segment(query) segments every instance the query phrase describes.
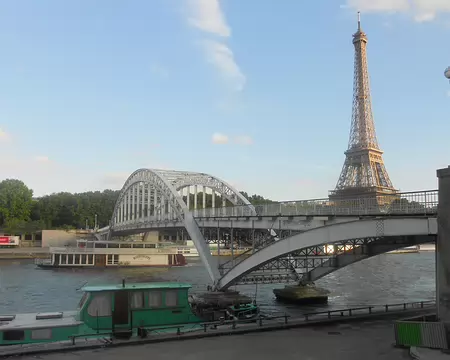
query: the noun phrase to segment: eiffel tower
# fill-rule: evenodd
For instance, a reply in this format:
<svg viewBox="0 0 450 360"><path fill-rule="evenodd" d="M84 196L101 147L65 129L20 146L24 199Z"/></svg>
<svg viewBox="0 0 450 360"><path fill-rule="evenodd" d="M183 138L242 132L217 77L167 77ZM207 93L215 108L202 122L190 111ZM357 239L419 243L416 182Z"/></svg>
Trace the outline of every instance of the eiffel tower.
<svg viewBox="0 0 450 360"><path fill-rule="evenodd" d="M393 201L397 192L393 186L385 167L382 156L383 152L379 147L375 129L371 105L371 100L366 50L368 40L366 35L361 28L360 14L358 11L358 30L353 36L353 44L355 49L354 68L354 82L352 118L348 149L345 153L346 158L338 181L335 190L330 192L329 196L330 200L347 199L365 197L375 198L378 204Z"/></svg>

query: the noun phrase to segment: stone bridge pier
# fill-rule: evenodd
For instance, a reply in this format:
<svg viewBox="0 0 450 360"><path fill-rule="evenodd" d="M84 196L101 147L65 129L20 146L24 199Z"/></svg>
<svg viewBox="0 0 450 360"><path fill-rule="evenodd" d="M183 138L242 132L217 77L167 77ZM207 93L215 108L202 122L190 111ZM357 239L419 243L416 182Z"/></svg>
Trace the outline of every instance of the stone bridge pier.
<svg viewBox="0 0 450 360"><path fill-rule="evenodd" d="M447 339L450 339L450 167L437 170L437 176L439 180L439 195L438 216L437 220L438 224L438 232L436 248L436 298L438 319L444 323L447 334Z"/></svg>

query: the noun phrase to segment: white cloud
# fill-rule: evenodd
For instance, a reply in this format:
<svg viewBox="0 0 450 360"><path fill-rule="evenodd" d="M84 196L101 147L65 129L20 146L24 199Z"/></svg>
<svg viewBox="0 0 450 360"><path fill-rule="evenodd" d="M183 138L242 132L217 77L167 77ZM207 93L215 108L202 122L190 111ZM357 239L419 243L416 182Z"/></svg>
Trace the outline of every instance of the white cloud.
<svg viewBox="0 0 450 360"><path fill-rule="evenodd" d="M245 135L242 135L235 137L234 141L238 144L243 145L249 145L253 144L253 139L249 136Z"/></svg>
<svg viewBox="0 0 450 360"><path fill-rule="evenodd" d="M229 140L228 136L220 133L214 133L212 136L212 142L215 144L227 144Z"/></svg>
<svg viewBox="0 0 450 360"><path fill-rule="evenodd" d="M43 163L49 162L49 158L46 156L35 156L35 161Z"/></svg>
<svg viewBox="0 0 450 360"><path fill-rule="evenodd" d="M231 34L231 30L227 24L223 13L220 6L219 0L188 0L188 3L191 14L188 20L191 25L205 32L224 37L229 37Z"/></svg>
<svg viewBox="0 0 450 360"><path fill-rule="evenodd" d="M249 145L253 144L253 140L250 136L246 135L240 135L232 138L233 143L240 145ZM212 136L212 142L215 144L228 144L230 141L230 137L227 135L220 133L214 133Z"/></svg>
<svg viewBox="0 0 450 360"><path fill-rule="evenodd" d="M212 64L217 68L224 79L226 81L237 91L242 91L246 82L246 78L235 61L233 52L228 46L220 42L212 40L204 40L203 44L207 59L208 62Z"/></svg>
<svg viewBox="0 0 450 360"><path fill-rule="evenodd" d="M425 22L434 20L438 14L446 13L450 13L450 0L347 0L347 6L355 10L359 10L363 12L388 12L386 13L401 12L406 13L413 17L416 22Z"/></svg>
<svg viewBox="0 0 450 360"><path fill-rule="evenodd" d="M435 13L431 12L428 12L424 13L420 13L414 16L415 21L418 22L426 22L434 20L435 17Z"/></svg>
<svg viewBox="0 0 450 360"><path fill-rule="evenodd" d="M410 9L410 4L409 0L347 0L347 7L358 10L364 12L389 12L406 11Z"/></svg>
<svg viewBox="0 0 450 360"><path fill-rule="evenodd" d="M231 37L231 30L226 21L225 16L221 8L219 0L186 0L188 5L189 12L188 19L190 25L200 30L206 34L226 38ZM222 41L208 39L201 42L205 51L207 61L213 64L222 76L236 91L241 91L245 85L246 79L235 59L232 49Z"/></svg>

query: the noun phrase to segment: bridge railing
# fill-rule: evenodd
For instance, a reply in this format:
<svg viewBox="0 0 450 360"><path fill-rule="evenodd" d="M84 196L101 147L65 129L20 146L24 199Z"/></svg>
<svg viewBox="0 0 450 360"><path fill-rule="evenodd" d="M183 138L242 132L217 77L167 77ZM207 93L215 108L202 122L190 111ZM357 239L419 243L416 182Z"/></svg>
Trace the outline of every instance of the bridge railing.
<svg viewBox="0 0 450 360"><path fill-rule="evenodd" d="M399 215L403 214L408 215L421 215L437 214L438 196L438 190L429 190L427 191L397 193L393 194L368 197L333 199L326 198L322 199L305 200L281 202L258 205L254 205L256 213L249 206L245 205L217 208L199 209L193 210L194 217L234 217L259 216L279 216L338 215L343 216L347 215L351 216L366 215Z"/></svg>

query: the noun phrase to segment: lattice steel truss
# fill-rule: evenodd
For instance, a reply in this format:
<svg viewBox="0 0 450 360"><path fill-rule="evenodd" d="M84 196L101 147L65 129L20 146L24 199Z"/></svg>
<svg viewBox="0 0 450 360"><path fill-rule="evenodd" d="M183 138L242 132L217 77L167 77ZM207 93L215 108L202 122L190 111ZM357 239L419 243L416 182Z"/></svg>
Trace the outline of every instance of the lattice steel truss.
<svg viewBox="0 0 450 360"><path fill-rule="evenodd" d="M348 149L345 153L346 157L340 176L335 189L330 195L330 199L333 197L351 196L367 194L383 195L398 192L393 186L386 169L382 157L383 151L380 150L376 134L371 103L371 99L369 77L366 48L368 40L366 34L362 31L360 19L358 19L358 30L353 36L353 42L355 50L354 69L354 85L352 118Z"/></svg>
<svg viewBox="0 0 450 360"><path fill-rule="evenodd" d="M341 268L363 259L400 248L432 241L434 240L430 237L400 236L402 237L382 237L355 239L342 241L327 245L319 245L303 249L292 253L287 256L269 261L251 273L239 279L235 284L261 284L284 283L306 283L311 281L315 281L328 274ZM224 273L232 267L230 263L224 263L221 273Z"/></svg>

